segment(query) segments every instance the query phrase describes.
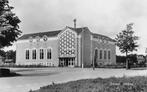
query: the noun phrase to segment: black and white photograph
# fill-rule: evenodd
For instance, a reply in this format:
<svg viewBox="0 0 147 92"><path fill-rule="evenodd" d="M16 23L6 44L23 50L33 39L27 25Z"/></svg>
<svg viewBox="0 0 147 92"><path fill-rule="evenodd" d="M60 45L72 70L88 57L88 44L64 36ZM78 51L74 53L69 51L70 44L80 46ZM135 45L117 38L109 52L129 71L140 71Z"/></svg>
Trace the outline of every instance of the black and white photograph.
<svg viewBox="0 0 147 92"><path fill-rule="evenodd" d="M0 92L147 92L147 21L147 0L0 0Z"/></svg>

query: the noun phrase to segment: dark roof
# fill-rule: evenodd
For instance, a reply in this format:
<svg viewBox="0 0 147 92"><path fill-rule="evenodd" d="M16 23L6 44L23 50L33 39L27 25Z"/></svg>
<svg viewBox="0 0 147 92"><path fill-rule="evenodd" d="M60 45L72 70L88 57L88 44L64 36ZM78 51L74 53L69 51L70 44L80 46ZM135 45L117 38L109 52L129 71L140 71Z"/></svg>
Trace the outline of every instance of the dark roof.
<svg viewBox="0 0 147 92"><path fill-rule="evenodd" d="M37 33L25 34L18 39L18 40L29 39L30 37L34 38L38 36L41 37L43 37L45 35L49 37L53 37L58 35L62 30L59 30L55 31L41 32ZM106 36L94 33L91 32L91 33L95 39L96 38L106 39L110 41L116 41ZM65 27L68 28L78 33L79 35L83 30L87 30L88 28L87 27L77 28L76 29L71 27Z"/></svg>
<svg viewBox="0 0 147 92"><path fill-rule="evenodd" d="M49 37L53 37L57 35L62 31L60 30L56 30L58 31L51 31L45 32L35 33L29 34L25 34L18 39L20 40L27 39L31 37L38 37L36 36L43 37L45 35Z"/></svg>
<svg viewBox="0 0 147 92"><path fill-rule="evenodd" d="M68 27L69 29L73 30L79 34L87 27L78 28L74 29L76 28Z"/></svg>
<svg viewBox="0 0 147 92"><path fill-rule="evenodd" d="M94 38L107 39L109 41L115 42L115 40L107 36L95 33L90 32L92 33L90 34L92 34ZM76 31L74 28L68 27L69 28L72 30L75 30L78 34L82 32L84 30L89 28L86 27L80 28L76 28Z"/></svg>
<svg viewBox="0 0 147 92"><path fill-rule="evenodd" d="M109 41L115 42L115 40L107 36L99 34L93 33L92 34L94 38L105 39Z"/></svg>
<svg viewBox="0 0 147 92"><path fill-rule="evenodd" d="M41 32L37 33L25 34L18 39L19 40L27 39L31 37L34 37L32 38L39 36L39 37L43 37L45 35L49 37L53 37L58 35L62 30L59 30L55 31ZM73 30L79 34L81 33L84 28L85 28L87 27L79 28L75 28L77 29L70 27L66 27L68 28L72 30Z"/></svg>

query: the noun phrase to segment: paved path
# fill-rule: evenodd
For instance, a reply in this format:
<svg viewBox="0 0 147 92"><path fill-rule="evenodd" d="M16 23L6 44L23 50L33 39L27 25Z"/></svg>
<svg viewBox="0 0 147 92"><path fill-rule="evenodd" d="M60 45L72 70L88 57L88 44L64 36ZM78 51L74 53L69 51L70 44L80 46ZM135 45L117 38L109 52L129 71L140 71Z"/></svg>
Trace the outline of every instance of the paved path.
<svg viewBox="0 0 147 92"><path fill-rule="evenodd" d="M93 68L83 68L85 69L77 68L41 68L33 69L35 68L29 69L19 68L13 68L10 70L16 71L18 73L22 74L23 76L14 77L0 78L0 92L27 92L31 89L38 89L43 86L50 84L53 82L58 83L70 81L82 79L91 78L95 78L100 77L105 78L114 76L118 77L127 76L147 76L147 70L134 70L116 69L104 69L100 68L93 70L91 69Z"/></svg>

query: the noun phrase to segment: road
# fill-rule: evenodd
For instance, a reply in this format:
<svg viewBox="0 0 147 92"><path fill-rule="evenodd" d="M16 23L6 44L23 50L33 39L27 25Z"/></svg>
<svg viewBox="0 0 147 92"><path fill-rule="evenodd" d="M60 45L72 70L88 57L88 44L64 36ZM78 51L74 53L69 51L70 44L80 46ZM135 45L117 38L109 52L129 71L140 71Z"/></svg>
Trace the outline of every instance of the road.
<svg viewBox="0 0 147 92"><path fill-rule="evenodd" d="M30 89L35 90L33 89L38 89L43 86L51 84L52 82L56 83L60 83L77 80L81 79L94 78L100 77L103 78L112 77L117 76L115 77L130 76L147 76L147 69L141 69L137 70L131 69L133 70L119 69L109 69L97 68L94 70L91 68L56 68L11 68L11 71L14 71L22 75L23 76L11 77L0 78L0 92L28 92Z"/></svg>

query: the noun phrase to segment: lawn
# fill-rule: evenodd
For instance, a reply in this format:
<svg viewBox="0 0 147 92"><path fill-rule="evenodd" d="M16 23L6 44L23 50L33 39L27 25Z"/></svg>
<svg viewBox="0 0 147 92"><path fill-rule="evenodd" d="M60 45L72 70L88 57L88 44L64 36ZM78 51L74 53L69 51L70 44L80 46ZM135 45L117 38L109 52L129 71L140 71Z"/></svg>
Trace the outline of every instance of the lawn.
<svg viewBox="0 0 147 92"><path fill-rule="evenodd" d="M40 87L40 89L32 91L32 90L29 92L147 92L147 77L140 76L134 77L124 77L126 76L119 78L114 77L108 78L102 78L90 79L86 79L74 81L69 82L60 84L53 83L50 85L42 87Z"/></svg>

